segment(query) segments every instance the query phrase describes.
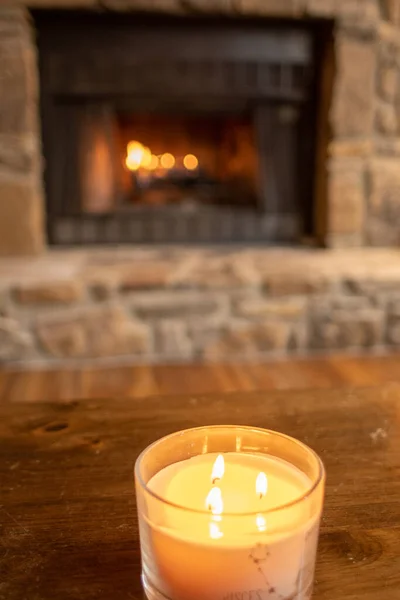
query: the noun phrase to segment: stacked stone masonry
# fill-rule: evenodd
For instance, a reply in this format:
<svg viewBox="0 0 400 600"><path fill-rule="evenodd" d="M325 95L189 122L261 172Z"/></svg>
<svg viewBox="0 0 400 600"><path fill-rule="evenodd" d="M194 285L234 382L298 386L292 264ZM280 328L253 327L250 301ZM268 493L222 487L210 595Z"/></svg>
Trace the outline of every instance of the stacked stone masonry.
<svg viewBox="0 0 400 600"><path fill-rule="evenodd" d="M28 260L0 261L0 362L45 362L122 358L147 362L244 360L286 355L300 355L330 351L356 350L373 351L400 347L400 264L398 251L379 249L317 251L313 250L250 250L246 251L122 249L118 251L63 252L56 256Z"/></svg>
<svg viewBox="0 0 400 600"><path fill-rule="evenodd" d="M0 101L0 255L33 255L41 252L45 246L45 224L41 150L38 120L38 73L35 35L29 9L50 8L114 11L143 11L193 15L200 14L269 17L329 19L334 23L334 51L335 71L329 118L331 133L326 167L327 181L325 240L329 246L391 246L399 244L400 232L400 92L400 3L395 0L2 0L0 8L0 80L3 86Z"/></svg>

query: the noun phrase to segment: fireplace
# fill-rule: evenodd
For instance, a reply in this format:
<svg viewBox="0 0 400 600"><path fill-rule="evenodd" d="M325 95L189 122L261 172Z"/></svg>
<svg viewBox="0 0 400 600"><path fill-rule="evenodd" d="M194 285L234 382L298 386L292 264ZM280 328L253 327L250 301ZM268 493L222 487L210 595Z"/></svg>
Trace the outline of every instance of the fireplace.
<svg viewBox="0 0 400 600"><path fill-rule="evenodd" d="M317 85L318 72L315 26L275 21L232 20L163 18L123 15L46 12L34 13L38 36L42 106L42 119L49 240L53 244L142 243L296 242L314 233L313 214Z"/></svg>
<svg viewBox="0 0 400 600"><path fill-rule="evenodd" d="M121 357L147 362L254 358L334 350L400 348L398 243L400 239L400 14L392 0L37 0L24 0L0 7L0 309L0 361L61 361ZM308 247L314 241L323 248Z"/></svg>

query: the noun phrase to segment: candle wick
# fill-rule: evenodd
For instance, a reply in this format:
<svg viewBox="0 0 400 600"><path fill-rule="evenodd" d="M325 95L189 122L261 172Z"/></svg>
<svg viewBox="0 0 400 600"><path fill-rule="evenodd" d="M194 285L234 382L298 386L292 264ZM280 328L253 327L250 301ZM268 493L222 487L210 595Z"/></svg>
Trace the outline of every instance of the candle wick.
<svg viewBox="0 0 400 600"><path fill-rule="evenodd" d="M212 479L212 485L215 485L218 480L219 482L220 478L218 477L216 477Z"/></svg>
<svg viewBox="0 0 400 600"><path fill-rule="evenodd" d="M260 498L261 500L263 496L263 495L261 492L259 496Z"/></svg>

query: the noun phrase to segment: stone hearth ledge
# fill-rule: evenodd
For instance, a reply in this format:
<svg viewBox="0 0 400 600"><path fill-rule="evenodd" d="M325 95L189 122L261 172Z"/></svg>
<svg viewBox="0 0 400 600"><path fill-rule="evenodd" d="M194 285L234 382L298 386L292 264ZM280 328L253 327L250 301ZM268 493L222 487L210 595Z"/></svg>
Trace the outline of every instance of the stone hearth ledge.
<svg viewBox="0 0 400 600"><path fill-rule="evenodd" d="M54 250L41 257L0 259L0 361L4 363L64 363L73 361L121 359L151 362L263 359L270 356L305 355L310 353L360 349L378 351L400 346L400 251L393 249L354 249L326 250L283 248L185 248L168 246L156 249L136 248Z"/></svg>

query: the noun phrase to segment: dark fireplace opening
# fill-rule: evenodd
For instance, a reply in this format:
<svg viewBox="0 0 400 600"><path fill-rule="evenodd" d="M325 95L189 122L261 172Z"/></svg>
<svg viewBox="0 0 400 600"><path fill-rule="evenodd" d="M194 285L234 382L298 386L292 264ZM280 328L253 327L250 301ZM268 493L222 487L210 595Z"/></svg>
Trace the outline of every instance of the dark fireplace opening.
<svg viewBox="0 0 400 600"><path fill-rule="evenodd" d="M175 205L199 207L207 205L220 205L238 207L257 207L257 182L258 160L253 128L250 114L226 114L209 113L180 116L176 114L122 114L118 120L122 130L124 164L130 175L124 178L127 204Z"/></svg>
<svg viewBox="0 0 400 600"><path fill-rule="evenodd" d="M42 117L49 240L55 244L141 243L296 242L313 233L313 212L317 83L316 38L313 27L273 21L257 22L243 20L163 19L118 15L40 11L34 13L37 28L41 76Z"/></svg>
<svg viewBox="0 0 400 600"><path fill-rule="evenodd" d="M247 114L223 113L183 114L99 110L90 111L80 123L79 161L81 169L81 208L83 212L97 214L128 210L135 207L162 207L171 206L188 210L199 210L207 206L222 206L240 208L257 208L258 197L257 192L258 158L251 116Z"/></svg>

